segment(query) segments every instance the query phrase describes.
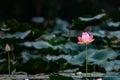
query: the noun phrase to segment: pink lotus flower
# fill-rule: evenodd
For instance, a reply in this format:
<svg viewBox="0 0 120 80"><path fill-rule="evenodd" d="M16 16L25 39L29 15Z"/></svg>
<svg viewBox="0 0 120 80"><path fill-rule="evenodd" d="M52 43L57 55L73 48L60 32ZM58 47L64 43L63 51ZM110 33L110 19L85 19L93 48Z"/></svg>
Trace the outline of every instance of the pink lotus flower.
<svg viewBox="0 0 120 80"><path fill-rule="evenodd" d="M82 37L78 36L78 44L88 44L94 41L92 33L90 36L87 32L83 32L82 35Z"/></svg>
<svg viewBox="0 0 120 80"><path fill-rule="evenodd" d="M102 78L98 78L95 80L102 80Z"/></svg>
<svg viewBox="0 0 120 80"><path fill-rule="evenodd" d="M9 52L11 49L9 45L10 44L6 44L5 49L6 52Z"/></svg>

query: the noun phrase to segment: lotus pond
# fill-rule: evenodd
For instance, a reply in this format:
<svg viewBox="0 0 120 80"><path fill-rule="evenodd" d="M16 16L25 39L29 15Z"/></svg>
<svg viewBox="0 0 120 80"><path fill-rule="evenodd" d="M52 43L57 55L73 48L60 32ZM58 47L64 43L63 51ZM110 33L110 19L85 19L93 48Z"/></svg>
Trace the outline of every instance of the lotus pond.
<svg viewBox="0 0 120 80"><path fill-rule="evenodd" d="M37 75L35 74L44 75L48 75L46 76L52 80L80 80L80 78L84 80L85 74L84 76L85 70L85 47L87 47L83 44L77 44L78 40L77 41L77 36L82 35L80 34L84 31L88 31L87 32L94 35L94 39L95 39L92 43L88 44L88 77L92 80L100 77L104 80L120 80L120 29L119 31L120 26L120 22L113 22L111 18L107 16L108 15L103 13L90 17L80 17L76 19L73 19L73 20L72 24L66 21L59 18L57 18L54 20L37 22L33 22L32 24L26 23L21 23L15 20L12 20L0 21L0 73L1 75L6 74L8 74L8 55L6 51L5 50L5 46L7 42L10 46L10 61L11 69L10 67L11 72L9 72L13 75L18 74L16 73L22 72L26 73L29 75Z"/></svg>

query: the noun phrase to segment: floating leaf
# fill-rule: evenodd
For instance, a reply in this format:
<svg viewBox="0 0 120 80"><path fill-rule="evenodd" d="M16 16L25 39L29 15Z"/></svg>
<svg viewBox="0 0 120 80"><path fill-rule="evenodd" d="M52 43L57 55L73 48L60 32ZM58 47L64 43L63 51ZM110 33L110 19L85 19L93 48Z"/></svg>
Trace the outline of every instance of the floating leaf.
<svg viewBox="0 0 120 80"><path fill-rule="evenodd" d="M14 37L18 39L18 38L23 39L28 36L31 32L29 29L28 31L24 32L17 32L12 36Z"/></svg>
<svg viewBox="0 0 120 80"><path fill-rule="evenodd" d="M108 26L113 27L119 27L120 26L120 22L108 22L108 24L107 22Z"/></svg>
<svg viewBox="0 0 120 80"><path fill-rule="evenodd" d="M120 72L109 72L104 76L103 80L120 80L120 76L119 78L120 75Z"/></svg>
<svg viewBox="0 0 120 80"><path fill-rule="evenodd" d="M120 36L119 33L120 35L120 31L112 31L111 31L109 36L108 34L108 38L117 37L119 40Z"/></svg>
<svg viewBox="0 0 120 80"><path fill-rule="evenodd" d="M102 68L103 67L106 71L106 72L117 71L115 72L119 71L120 67L120 60L116 60L112 61L106 61L100 64Z"/></svg>
<svg viewBox="0 0 120 80"><path fill-rule="evenodd" d="M104 38L105 36L105 31L101 30L96 32L91 32L91 34L93 34L95 36Z"/></svg>
<svg viewBox="0 0 120 80"><path fill-rule="evenodd" d="M85 53L83 52L81 53L77 54L79 55L74 56L71 62L73 65L82 65L84 63L85 59Z"/></svg>
<svg viewBox="0 0 120 80"><path fill-rule="evenodd" d="M105 16L107 15L104 13L101 14L99 14L91 18L86 18L80 17L78 18L82 21L86 21L86 22L94 20L100 19Z"/></svg>
<svg viewBox="0 0 120 80"><path fill-rule="evenodd" d="M64 48L76 51L79 50L79 45L76 43L71 42L67 42L64 47Z"/></svg>
<svg viewBox="0 0 120 80"><path fill-rule="evenodd" d="M32 44L34 43L30 42L24 42L24 45L27 47L32 47Z"/></svg>
<svg viewBox="0 0 120 80"><path fill-rule="evenodd" d="M47 42L43 41L36 41L38 42L33 42L33 47L37 49L46 48L52 47L52 45Z"/></svg>
<svg viewBox="0 0 120 80"><path fill-rule="evenodd" d="M95 53L88 59L92 62L96 62L103 61L109 59L115 59L118 55L116 52L111 49L104 49L100 50L96 50Z"/></svg>
<svg viewBox="0 0 120 80"><path fill-rule="evenodd" d="M23 45L27 47L33 47L37 49L48 48L52 47L52 45L45 41L38 41L34 42L25 42L20 44Z"/></svg>
<svg viewBox="0 0 120 80"><path fill-rule="evenodd" d="M28 31L22 32L17 32L14 34L7 34L1 35L0 33L0 37L1 39L10 38L23 39L28 36L31 32L29 29Z"/></svg>
<svg viewBox="0 0 120 80"><path fill-rule="evenodd" d="M69 55L64 55L62 54L58 56L52 56L48 55L45 57L49 60L57 60L61 58L66 59L64 60L70 61L71 60L71 56Z"/></svg>
<svg viewBox="0 0 120 80"><path fill-rule="evenodd" d="M0 63L2 63L3 62L7 60L5 59L0 59Z"/></svg>
<svg viewBox="0 0 120 80"><path fill-rule="evenodd" d="M100 64L102 62L107 60L108 59L114 59L120 54L118 54L111 49L107 49L97 50L92 49L88 50L88 61L93 63ZM71 62L72 64L77 65L82 65L84 63L86 56L85 58L86 54L86 51L82 51L84 52L81 52L77 55L74 56Z"/></svg>
<svg viewBox="0 0 120 80"><path fill-rule="evenodd" d="M25 51L21 53L22 57L25 63L26 62L31 58L31 57L29 53Z"/></svg>
<svg viewBox="0 0 120 80"><path fill-rule="evenodd" d="M58 49L62 50L64 46L63 44L59 44L61 45L56 45L52 47L53 50L57 50Z"/></svg>
<svg viewBox="0 0 120 80"><path fill-rule="evenodd" d="M54 34L45 34L39 37L41 38L39 39L50 40L56 37Z"/></svg>

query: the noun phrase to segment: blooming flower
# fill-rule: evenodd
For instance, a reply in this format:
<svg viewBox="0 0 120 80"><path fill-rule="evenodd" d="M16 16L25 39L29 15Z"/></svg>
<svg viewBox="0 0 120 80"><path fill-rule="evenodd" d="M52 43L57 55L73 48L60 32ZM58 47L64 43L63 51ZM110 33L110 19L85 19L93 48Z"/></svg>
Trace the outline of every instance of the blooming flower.
<svg viewBox="0 0 120 80"><path fill-rule="evenodd" d="M6 52L9 52L11 49L9 45L10 44L6 44L5 49Z"/></svg>
<svg viewBox="0 0 120 80"><path fill-rule="evenodd" d="M88 44L94 41L92 33L90 36L87 32L83 32L82 35L82 37L78 36L78 44Z"/></svg>
<svg viewBox="0 0 120 80"><path fill-rule="evenodd" d="M89 43L94 41L92 33L90 36L87 32L83 32L82 35L82 37L78 36L78 44L86 44L86 80L89 80L87 79L88 75L87 72L88 74L88 53L87 44L89 44Z"/></svg>

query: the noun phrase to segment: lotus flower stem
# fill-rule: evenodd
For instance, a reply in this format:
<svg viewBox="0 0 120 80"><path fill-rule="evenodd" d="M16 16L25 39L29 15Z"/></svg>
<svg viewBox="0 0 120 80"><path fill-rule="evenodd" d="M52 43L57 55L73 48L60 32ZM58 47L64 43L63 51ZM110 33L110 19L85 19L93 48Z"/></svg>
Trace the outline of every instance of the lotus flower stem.
<svg viewBox="0 0 120 80"><path fill-rule="evenodd" d="M10 75L10 54L9 53L11 49L8 43L7 45L6 43L5 50L8 54L8 70L9 80L11 80Z"/></svg>
<svg viewBox="0 0 120 80"><path fill-rule="evenodd" d="M87 49L88 45L86 43L86 80L89 80L87 79L88 75L88 47Z"/></svg>
<svg viewBox="0 0 120 80"><path fill-rule="evenodd" d="M8 73L10 79L10 55L8 51Z"/></svg>
<svg viewBox="0 0 120 80"><path fill-rule="evenodd" d="M88 44L94 41L92 33L90 36L87 32L83 32L82 35L82 37L78 36L78 44L86 44L86 80L89 80L87 79L88 75L87 73L88 71Z"/></svg>

